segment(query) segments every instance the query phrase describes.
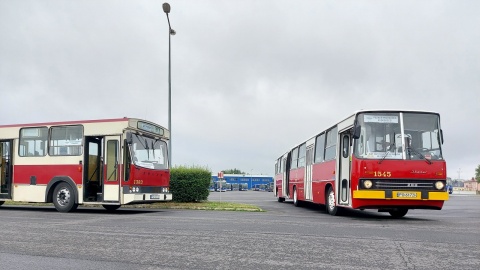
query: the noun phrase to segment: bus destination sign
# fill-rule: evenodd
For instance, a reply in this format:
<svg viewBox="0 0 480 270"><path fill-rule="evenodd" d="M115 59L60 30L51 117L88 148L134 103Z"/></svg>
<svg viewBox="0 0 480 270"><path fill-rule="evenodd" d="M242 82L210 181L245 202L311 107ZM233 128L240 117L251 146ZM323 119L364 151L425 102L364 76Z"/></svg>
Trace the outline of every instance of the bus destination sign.
<svg viewBox="0 0 480 270"><path fill-rule="evenodd" d="M151 124L139 121L137 125L137 127L138 129L153 133L160 135L162 135L164 134L164 130L161 128Z"/></svg>

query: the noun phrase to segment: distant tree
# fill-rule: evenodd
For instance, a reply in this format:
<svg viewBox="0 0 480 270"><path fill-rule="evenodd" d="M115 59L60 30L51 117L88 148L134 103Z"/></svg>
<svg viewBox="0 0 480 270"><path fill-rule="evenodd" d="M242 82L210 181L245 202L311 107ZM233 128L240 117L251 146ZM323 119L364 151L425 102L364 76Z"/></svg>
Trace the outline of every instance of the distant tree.
<svg viewBox="0 0 480 270"><path fill-rule="evenodd" d="M223 170L224 174L244 174L246 173L238 169L234 168L234 169Z"/></svg>
<svg viewBox="0 0 480 270"><path fill-rule="evenodd" d="M478 165L475 171L475 178L478 183L480 183L480 165Z"/></svg>

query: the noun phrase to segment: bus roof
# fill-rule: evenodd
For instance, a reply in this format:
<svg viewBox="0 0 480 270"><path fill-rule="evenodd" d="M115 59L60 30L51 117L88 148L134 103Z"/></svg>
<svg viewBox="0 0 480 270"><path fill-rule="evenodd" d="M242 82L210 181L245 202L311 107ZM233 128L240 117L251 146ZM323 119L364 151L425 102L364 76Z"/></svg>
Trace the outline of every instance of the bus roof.
<svg viewBox="0 0 480 270"><path fill-rule="evenodd" d="M129 118L125 117L123 118L88 120L80 120L56 122L48 122L36 123L20 124L0 125L0 129L2 129L2 135L0 137L11 138L18 137L18 129L24 128L37 127L67 126L70 125L83 125L85 128L84 134L87 136L107 134L121 133L121 130L128 128L129 129L137 129L142 132L150 133L153 135L157 135L165 139L169 139L170 135L169 130L158 124L149 121L136 118Z"/></svg>
<svg viewBox="0 0 480 270"><path fill-rule="evenodd" d="M13 127L18 127L39 126L44 126L65 125L79 124L92 123L112 122L116 122L127 121L133 118L131 118L124 117L124 118L105 119L89 120L78 120L68 121L48 122L29 123L21 124L14 124L0 125L0 128Z"/></svg>
<svg viewBox="0 0 480 270"><path fill-rule="evenodd" d="M356 114L364 112L402 112L421 113L426 113L439 114L439 113L431 111L419 110L397 109L399 110L393 109L359 109L361 110L357 110L354 114Z"/></svg>

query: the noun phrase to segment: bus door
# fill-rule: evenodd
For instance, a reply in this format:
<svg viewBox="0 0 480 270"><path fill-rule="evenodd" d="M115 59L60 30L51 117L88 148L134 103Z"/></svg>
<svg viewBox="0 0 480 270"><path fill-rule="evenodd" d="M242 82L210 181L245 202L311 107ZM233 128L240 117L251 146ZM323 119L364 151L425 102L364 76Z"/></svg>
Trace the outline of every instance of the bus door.
<svg viewBox="0 0 480 270"><path fill-rule="evenodd" d="M118 202L120 198L120 164L119 160L120 156L120 136L104 136L104 162L103 185L103 200L110 202Z"/></svg>
<svg viewBox="0 0 480 270"><path fill-rule="evenodd" d="M313 153L313 145L309 145L306 151L306 165L304 181L305 193L305 200L312 200L312 173Z"/></svg>
<svg viewBox="0 0 480 270"><path fill-rule="evenodd" d="M350 183L350 157L351 153L350 148L351 150L350 144L351 138L350 131L348 130L340 134L339 153L339 184L336 186L338 187L337 194L339 194L337 202L341 205L349 205Z"/></svg>
<svg viewBox="0 0 480 270"><path fill-rule="evenodd" d="M12 160L13 144L13 140L4 140L0 142L0 153L1 157L0 162L0 199L11 199L12 173Z"/></svg>
<svg viewBox="0 0 480 270"><path fill-rule="evenodd" d="M84 190L84 201L89 202L98 202L103 200L101 174L102 176L102 147L101 149L102 141L102 137L94 137L86 136L85 139L84 162L83 168L84 176L83 174L84 182L83 180Z"/></svg>
<svg viewBox="0 0 480 270"><path fill-rule="evenodd" d="M285 168L283 175L282 182L282 193L283 197L288 198L289 196L289 187L290 169L291 155L291 151L290 151L287 156L284 160L285 164L284 168Z"/></svg>

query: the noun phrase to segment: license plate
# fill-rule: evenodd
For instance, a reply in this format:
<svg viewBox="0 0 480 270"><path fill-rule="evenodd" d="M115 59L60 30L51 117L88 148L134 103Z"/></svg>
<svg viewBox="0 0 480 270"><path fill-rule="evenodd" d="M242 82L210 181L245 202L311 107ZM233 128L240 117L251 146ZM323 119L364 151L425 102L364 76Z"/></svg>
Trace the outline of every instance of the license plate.
<svg viewBox="0 0 480 270"><path fill-rule="evenodd" d="M397 198L417 198L417 192L397 192L396 195Z"/></svg>
<svg viewBox="0 0 480 270"><path fill-rule="evenodd" d="M150 199L160 199L160 195L158 194L152 194L154 195L150 195Z"/></svg>

